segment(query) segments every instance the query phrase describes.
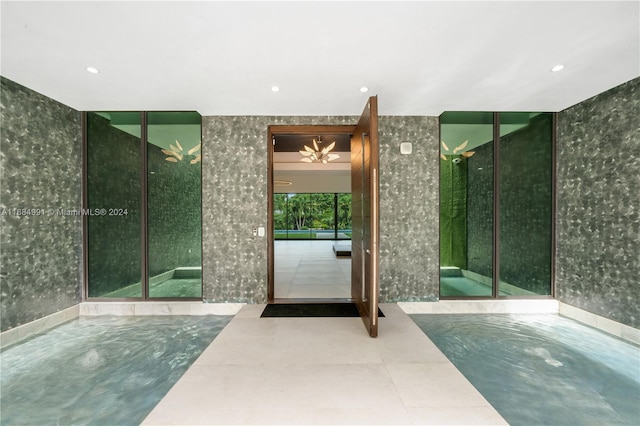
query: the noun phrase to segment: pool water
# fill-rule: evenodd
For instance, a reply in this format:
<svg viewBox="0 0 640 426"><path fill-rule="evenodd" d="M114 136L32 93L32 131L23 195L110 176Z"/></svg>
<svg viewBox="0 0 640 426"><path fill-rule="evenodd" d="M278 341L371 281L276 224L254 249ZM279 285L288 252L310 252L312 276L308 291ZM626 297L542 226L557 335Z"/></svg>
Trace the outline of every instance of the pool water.
<svg viewBox="0 0 640 426"><path fill-rule="evenodd" d="M103 316L79 318L0 352L0 425L138 425L233 317L231 316L176 316L126 317Z"/></svg>
<svg viewBox="0 0 640 426"><path fill-rule="evenodd" d="M640 425L640 347L634 345L569 319L554 314L498 315L485 314L445 315L412 314L411 318L511 425Z"/></svg>

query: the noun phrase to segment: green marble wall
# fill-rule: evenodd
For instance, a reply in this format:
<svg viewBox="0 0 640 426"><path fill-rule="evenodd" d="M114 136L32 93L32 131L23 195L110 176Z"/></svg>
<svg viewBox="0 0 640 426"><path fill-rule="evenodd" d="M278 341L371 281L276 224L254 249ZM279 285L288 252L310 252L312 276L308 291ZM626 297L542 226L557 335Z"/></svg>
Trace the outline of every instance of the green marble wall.
<svg viewBox="0 0 640 426"><path fill-rule="evenodd" d="M212 302L235 302L264 303L267 299L267 238L252 237L252 229L267 224L267 129L269 125L355 125L358 117L203 116L203 283L205 300ZM381 301L412 300L436 300L438 292L438 125L436 117L380 117L379 128L380 152L380 261ZM406 141L413 142L414 151L413 155L400 155L399 144Z"/></svg>
<svg viewBox="0 0 640 426"><path fill-rule="evenodd" d="M474 148L475 154L466 160L468 165L467 212L467 269L487 277L493 277L493 231L494 153L494 143L490 142Z"/></svg>
<svg viewBox="0 0 640 426"><path fill-rule="evenodd" d="M179 267L200 267L202 243L201 228L201 163L192 164L187 160L176 163L165 161L166 155L161 152L158 146L148 144L148 213L149 267L149 273L151 277Z"/></svg>
<svg viewBox="0 0 640 426"><path fill-rule="evenodd" d="M94 113L87 113L88 161L88 206L92 209L127 209L127 215L109 216L88 216L88 265L89 297L99 297L107 295L112 292L140 282L141 270L141 206L140 183L140 138L111 126L110 121ZM138 286L127 294L132 297L141 297L142 287Z"/></svg>
<svg viewBox="0 0 640 426"><path fill-rule="evenodd" d="M640 78L637 78L559 113L557 164L557 215L556 286L558 299L563 302L636 328L640 328L640 284Z"/></svg>
<svg viewBox="0 0 640 426"><path fill-rule="evenodd" d="M531 119L526 127L500 137L500 280L539 295L551 295L551 287L552 219L552 190L553 186L552 177L552 114L540 114Z"/></svg>
<svg viewBox="0 0 640 426"><path fill-rule="evenodd" d="M81 206L81 134L80 113L5 78L0 78L1 110L0 115L2 140L0 144L0 209L3 213L0 219L0 271L0 318L2 331L18 326L75 305L80 301L81 275L81 217L57 214L58 210L79 210ZM41 209L39 215L17 216L12 209Z"/></svg>
<svg viewBox="0 0 640 426"><path fill-rule="evenodd" d="M379 120L380 170L380 301L384 303L400 301L435 301L439 296L439 217L438 205L439 183L439 126L437 117L395 116L382 116ZM413 153L409 155L400 154L400 142L412 142Z"/></svg>

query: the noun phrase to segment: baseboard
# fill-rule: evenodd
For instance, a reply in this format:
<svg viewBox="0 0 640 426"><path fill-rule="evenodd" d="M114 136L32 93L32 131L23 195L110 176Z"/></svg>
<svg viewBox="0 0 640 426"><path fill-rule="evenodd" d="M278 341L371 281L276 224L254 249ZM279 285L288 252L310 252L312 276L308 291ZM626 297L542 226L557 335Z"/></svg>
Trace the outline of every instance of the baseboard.
<svg viewBox="0 0 640 426"><path fill-rule="evenodd" d="M46 331L71 320L78 318L79 314L79 304L30 322L5 331L0 334L0 348L4 348L23 340L38 333Z"/></svg>

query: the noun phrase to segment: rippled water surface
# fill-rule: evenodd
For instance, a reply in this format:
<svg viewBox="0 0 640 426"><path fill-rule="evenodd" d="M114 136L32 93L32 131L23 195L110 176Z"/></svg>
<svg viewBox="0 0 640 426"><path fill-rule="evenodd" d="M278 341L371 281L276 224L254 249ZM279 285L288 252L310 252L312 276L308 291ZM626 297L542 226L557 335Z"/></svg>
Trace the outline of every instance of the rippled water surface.
<svg viewBox="0 0 640 426"><path fill-rule="evenodd" d="M0 425L138 425L232 318L231 316L161 316L157 317L88 317L72 321L18 345L7 348L0 355Z"/></svg>
<svg viewBox="0 0 640 426"><path fill-rule="evenodd" d="M636 346L569 319L554 315L433 315L413 314L412 318L425 333L511 425L640 425L640 348Z"/></svg>

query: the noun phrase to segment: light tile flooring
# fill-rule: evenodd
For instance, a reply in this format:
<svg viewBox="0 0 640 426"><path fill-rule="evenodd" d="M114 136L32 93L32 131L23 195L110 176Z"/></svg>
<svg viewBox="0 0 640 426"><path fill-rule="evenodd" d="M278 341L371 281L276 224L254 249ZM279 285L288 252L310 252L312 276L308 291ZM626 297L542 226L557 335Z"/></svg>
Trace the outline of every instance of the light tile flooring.
<svg viewBox="0 0 640 426"><path fill-rule="evenodd" d="M275 272L274 286L275 298L350 298L351 262L350 257L337 257L332 250L335 241L331 240L290 241L286 240L274 241L274 251L275 257L274 268Z"/></svg>
<svg viewBox="0 0 640 426"><path fill-rule="evenodd" d="M278 424L346 424L369 425L379 424L466 425L478 424L493 425L507 423L396 304L384 304L380 306L386 317L380 319L378 339L368 337L360 318L259 318L265 305L246 305L241 310L148 416L142 424L151 425Z"/></svg>

